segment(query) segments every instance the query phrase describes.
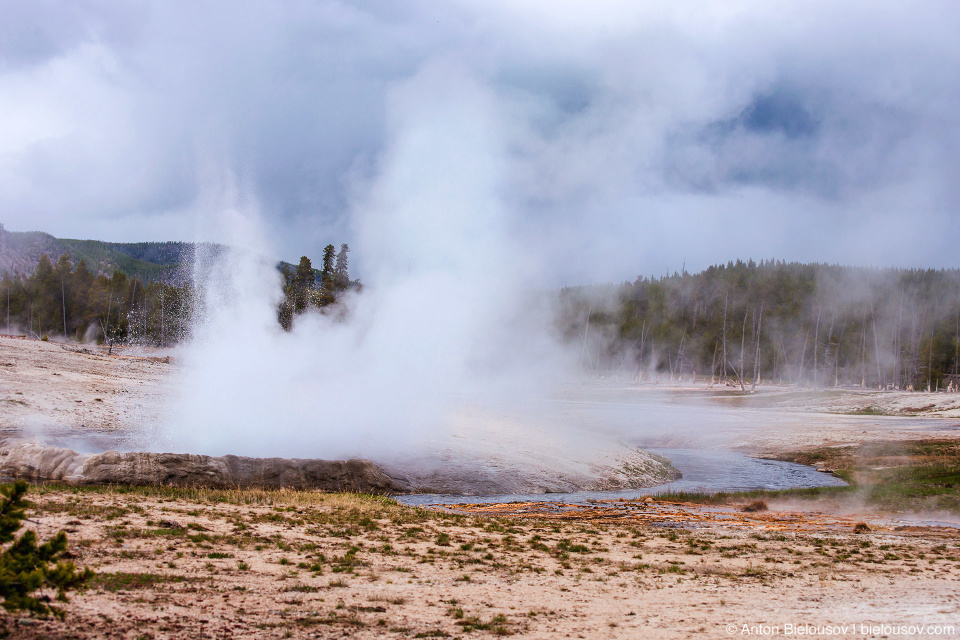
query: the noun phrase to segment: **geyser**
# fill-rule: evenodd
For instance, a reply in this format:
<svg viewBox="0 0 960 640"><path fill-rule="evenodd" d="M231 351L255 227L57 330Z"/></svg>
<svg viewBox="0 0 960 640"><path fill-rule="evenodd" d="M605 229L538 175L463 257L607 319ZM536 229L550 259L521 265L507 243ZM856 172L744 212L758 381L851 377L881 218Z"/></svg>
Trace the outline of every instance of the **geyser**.
<svg viewBox="0 0 960 640"><path fill-rule="evenodd" d="M181 348L178 381L160 428L147 434L151 449L207 454L338 459L360 457L391 464L394 471L433 488L454 484L456 490L470 491L470 476L483 476L483 488L519 490L569 490L585 486L632 486L670 479L663 464L609 438L579 434L567 424L563 429L525 422L513 402L546 394L572 361L553 339L548 304L535 291L536 252L516 246L510 235L511 212L501 196L505 154L501 146L501 116L489 90L454 65L431 66L393 90L389 102L389 143L380 158L377 177L362 187L351 211L355 253L362 257L364 293L347 297L335 314L308 313L298 317L289 333L276 323L280 284L254 199L230 182L220 191L209 222L227 231L230 250L197 260L198 317L191 339ZM636 472L624 473L621 462L629 458Z"/></svg>

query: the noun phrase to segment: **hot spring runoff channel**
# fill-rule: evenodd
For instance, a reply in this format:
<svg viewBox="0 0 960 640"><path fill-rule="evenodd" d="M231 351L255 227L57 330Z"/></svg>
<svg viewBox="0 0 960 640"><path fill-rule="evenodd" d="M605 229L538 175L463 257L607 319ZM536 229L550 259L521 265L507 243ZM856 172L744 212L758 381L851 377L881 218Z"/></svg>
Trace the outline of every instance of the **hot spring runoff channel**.
<svg viewBox="0 0 960 640"><path fill-rule="evenodd" d="M683 474L682 479L658 486L634 490L535 494L512 494L485 496L456 496L433 494L407 495L397 497L399 502L411 505L479 503L496 503L524 501L583 503L593 500L628 499L671 491L706 491L711 492L762 489L773 490L816 487L843 486L846 482L829 474L816 471L813 467L787 462L750 457L741 453L723 450L646 448L646 450L669 459Z"/></svg>

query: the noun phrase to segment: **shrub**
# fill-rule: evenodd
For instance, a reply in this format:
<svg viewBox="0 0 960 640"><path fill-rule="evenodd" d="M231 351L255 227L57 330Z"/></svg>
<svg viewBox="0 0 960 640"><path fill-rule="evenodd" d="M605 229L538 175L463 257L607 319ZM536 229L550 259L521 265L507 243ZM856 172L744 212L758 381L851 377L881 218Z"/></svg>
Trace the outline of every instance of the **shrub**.
<svg viewBox="0 0 960 640"><path fill-rule="evenodd" d="M66 593L81 586L94 575L88 568L78 572L72 561L64 561L67 550L67 537L65 532L61 531L48 541L38 545L36 532L29 530L16 537L25 517L23 499L28 487L25 481L17 481L14 485L0 485L0 544L12 543L0 552L0 595L3 599L2 606L9 611L26 610L42 615L51 613L61 618L65 614L60 608L47 604L49 598L33 595L39 589L57 589L57 601L67 602Z"/></svg>
<svg viewBox="0 0 960 640"><path fill-rule="evenodd" d="M741 511L746 512L757 512L764 511L768 510L768 506L766 502L760 499L757 499L742 507Z"/></svg>

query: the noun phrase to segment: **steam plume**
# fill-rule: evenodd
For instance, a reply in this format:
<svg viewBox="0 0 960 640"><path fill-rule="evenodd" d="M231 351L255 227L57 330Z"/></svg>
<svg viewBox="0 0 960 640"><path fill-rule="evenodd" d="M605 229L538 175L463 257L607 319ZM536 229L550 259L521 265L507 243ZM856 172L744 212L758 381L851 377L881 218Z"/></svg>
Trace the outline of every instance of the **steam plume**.
<svg viewBox="0 0 960 640"><path fill-rule="evenodd" d="M485 87L454 64L433 65L394 89L390 97L390 142L381 160L379 176L358 200L352 212L358 250L367 256L364 293L346 299L346 320L315 314L300 316L291 333L284 333L275 321L280 281L266 256L272 255L254 205L229 192L217 216L232 230L231 250L212 263L199 267L200 322L185 352L179 396L160 435L160 446L202 453L306 457L385 456L415 449L423 439L438 436L458 406L497 391L504 393L539 377L534 371L549 371L558 355L549 346L535 309L530 309L526 263L507 235L508 214L499 195L503 163L497 107Z"/></svg>

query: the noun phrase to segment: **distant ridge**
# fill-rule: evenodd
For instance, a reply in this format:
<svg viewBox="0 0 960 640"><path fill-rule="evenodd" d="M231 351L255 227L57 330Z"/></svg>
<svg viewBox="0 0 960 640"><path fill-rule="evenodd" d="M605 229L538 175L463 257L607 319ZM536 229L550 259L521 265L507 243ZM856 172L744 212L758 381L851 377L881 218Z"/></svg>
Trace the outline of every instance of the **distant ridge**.
<svg viewBox="0 0 960 640"><path fill-rule="evenodd" d="M0 276L4 273L27 275L35 269L41 255L46 254L54 263L62 254L68 254L74 265L82 259L91 271L111 274L116 270L130 277L136 277L145 282L157 281L172 284L181 283L189 275L183 267L191 263L198 244L178 241L157 242L117 243L94 240L61 239L44 232L9 232L0 223ZM222 249L222 245L208 245L216 251Z"/></svg>

